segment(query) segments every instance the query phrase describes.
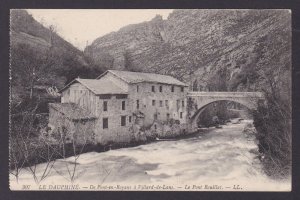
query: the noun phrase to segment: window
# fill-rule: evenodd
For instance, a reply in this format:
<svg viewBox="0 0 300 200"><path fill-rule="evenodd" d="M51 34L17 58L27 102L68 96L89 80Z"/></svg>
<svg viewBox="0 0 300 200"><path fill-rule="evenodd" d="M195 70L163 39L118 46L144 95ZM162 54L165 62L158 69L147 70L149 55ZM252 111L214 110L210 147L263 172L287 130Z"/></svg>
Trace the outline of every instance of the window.
<svg viewBox="0 0 300 200"><path fill-rule="evenodd" d="M182 111L181 113L180 111L180 117L182 120L183 115Z"/></svg>
<svg viewBox="0 0 300 200"><path fill-rule="evenodd" d="M181 92L184 92L184 87L181 87Z"/></svg>
<svg viewBox="0 0 300 200"><path fill-rule="evenodd" d="M183 100L182 103L182 107L186 106L185 105Z"/></svg>
<svg viewBox="0 0 300 200"><path fill-rule="evenodd" d="M152 106L155 106L155 102L156 104L155 100L152 100Z"/></svg>
<svg viewBox="0 0 300 200"><path fill-rule="evenodd" d="M117 94L116 97L116 99L123 99L127 98L127 94Z"/></svg>
<svg viewBox="0 0 300 200"><path fill-rule="evenodd" d="M174 86L171 86L171 92L174 92Z"/></svg>
<svg viewBox="0 0 300 200"><path fill-rule="evenodd" d="M165 100L165 105L168 109L169 104L168 100Z"/></svg>
<svg viewBox="0 0 300 200"><path fill-rule="evenodd" d="M122 110L125 110L125 101L122 101Z"/></svg>
<svg viewBox="0 0 300 200"><path fill-rule="evenodd" d="M136 104L138 110L139 108L139 100L136 100Z"/></svg>
<svg viewBox="0 0 300 200"><path fill-rule="evenodd" d="M162 92L162 86L159 86L159 91Z"/></svg>
<svg viewBox="0 0 300 200"><path fill-rule="evenodd" d="M137 85L137 92L139 92L139 85Z"/></svg>
<svg viewBox="0 0 300 200"><path fill-rule="evenodd" d="M158 118L158 116L156 112L154 115L154 120L157 120Z"/></svg>
<svg viewBox="0 0 300 200"><path fill-rule="evenodd" d="M152 92L155 92L155 86L152 86Z"/></svg>
<svg viewBox="0 0 300 200"><path fill-rule="evenodd" d="M103 94L98 97L101 99L111 99L111 95L109 94Z"/></svg>
<svg viewBox="0 0 300 200"><path fill-rule="evenodd" d="M107 129L108 127L108 118L103 118L103 129Z"/></svg>
<svg viewBox="0 0 300 200"><path fill-rule="evenodd" d="M126 126L126 116L121 116L121 126Z"/></svg>
<svg viewBox="0 0 300 200"><path fill-rule="evenodd" d="M163 107L163 101L160 101L160 107Z"/></svg>
<svg viewBox="0 0 300 200"><path fill-rule="evenodd" d="M103 111L107 111L107 101L103 101Z"/></svg>
<svg viewBox="0 0 300 200"><path fill-rule="evenodd" d="M131 123L132 119L131 115L130 117L129 115L129 123Z"/></svg>
<svg viewBox="0 0 300 200"><path fill-rule="evenodd" d="M168 121L170 118L170 114L168 113L166 115Z"/></svg>

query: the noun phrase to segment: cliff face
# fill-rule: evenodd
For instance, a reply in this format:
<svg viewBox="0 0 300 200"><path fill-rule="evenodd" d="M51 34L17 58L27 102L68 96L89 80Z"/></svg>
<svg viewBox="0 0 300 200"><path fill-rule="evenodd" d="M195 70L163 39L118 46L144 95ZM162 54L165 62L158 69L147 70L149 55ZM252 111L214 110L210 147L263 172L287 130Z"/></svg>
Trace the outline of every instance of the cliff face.
<svg viewBox="0 0 300 200"><path fill-rule="evenodd" d="M180 10L175 10L165 21L159 16L148 22L127 26L116 32L111 33L97 39L85 49L85 54L90 57L97 63L105 63L108 68L129 70L134 71L152 72L171 75L189 84L195 90L253 90L259 88L264 84L260 79L267 72L272 72L275 77L284 65L287 72L290 68L290 49L291 43L290 38L291 34L290 13L286 10Z"/></svg>

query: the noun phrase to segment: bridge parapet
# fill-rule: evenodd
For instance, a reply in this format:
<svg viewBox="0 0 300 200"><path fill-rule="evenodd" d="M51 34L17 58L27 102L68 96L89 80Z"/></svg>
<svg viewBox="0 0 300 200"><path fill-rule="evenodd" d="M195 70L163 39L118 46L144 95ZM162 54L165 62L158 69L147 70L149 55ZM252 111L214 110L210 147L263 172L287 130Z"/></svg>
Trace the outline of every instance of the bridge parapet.
<svg viewBox="0 0 300 200"><path fill-rule="evenodd" d="M264 96L262 92L188 92L187 95L189 97L229 97L233 98L244 97L264 98Z"/></svg>

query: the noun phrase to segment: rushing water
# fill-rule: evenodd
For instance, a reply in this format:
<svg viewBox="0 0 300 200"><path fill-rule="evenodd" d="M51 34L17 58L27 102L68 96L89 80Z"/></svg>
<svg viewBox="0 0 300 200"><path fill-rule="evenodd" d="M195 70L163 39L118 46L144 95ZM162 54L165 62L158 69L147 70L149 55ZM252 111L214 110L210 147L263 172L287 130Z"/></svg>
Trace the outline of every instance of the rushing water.
<svg viewBox="0 0 300 200"><path fill-rule="evenodd" d="M76 182L83 184L110 185L129 185L142 184L147 185L158 184L162 184L174 186L173 190L183 190L188 185L195 188L193 190L206 190L204 185L216 185L213 189L220 190L219 186L221 186L221 190L234 190L234 185L244 190L267 190L271 191L290 190L290 181L282 181L280 182L272 180L265 175L262 170L260 161L253 152L257 151L257 145L254 137L243 133L243 129L247 123L253 122L245 119L241 124L229 124L224 126L220 129L212 128L194 135L188 138L168 141L158 141L153 143L130 148L119 149L101 153L94 152L82 154L78 160L79 164L76 170L77 177ZM71 166L72 158L70 158L66 161L58 160L54 166L54 170L44 182L53 184L58 183L67 183L68 177L66 163ZM27 182L30 178L29 173L24 173L20 178L20 182ZM42 172L43 164L38 167Z"/></svg>

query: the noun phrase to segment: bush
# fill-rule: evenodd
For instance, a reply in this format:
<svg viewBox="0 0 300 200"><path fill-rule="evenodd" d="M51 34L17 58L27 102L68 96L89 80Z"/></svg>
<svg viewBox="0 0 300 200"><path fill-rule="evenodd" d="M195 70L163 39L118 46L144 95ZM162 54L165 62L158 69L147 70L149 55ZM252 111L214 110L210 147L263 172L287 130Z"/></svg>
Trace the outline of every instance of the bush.
<svg viewBox="0 0 300 200"><path fill-rule="evenodd" d="M248 125L247 123L243 130L243 134L244 132L247 136L251 136L256 134L257 133L255 128L253 124L252 123L248 123Z"/></svg>
<svg viewBox="0 0 300 200"><path fill-rule="evenodd" d="M262 161L264 169L267 175L276 178L285 178L291 174L291 164L292 160L291 155L291 115L289 102L287 102L280 98L280 97L273 94L271 95L266 93L266 104L258 104L258 109L253 113L254 125L257 131L256 137L259 142L258 146L259 148L259 152L263 154L263 158Z"/></svg>

